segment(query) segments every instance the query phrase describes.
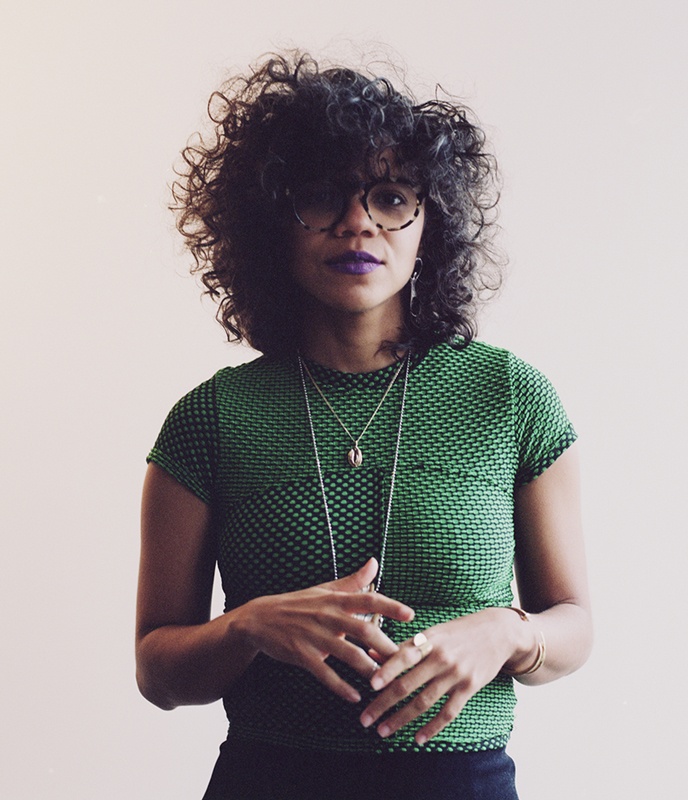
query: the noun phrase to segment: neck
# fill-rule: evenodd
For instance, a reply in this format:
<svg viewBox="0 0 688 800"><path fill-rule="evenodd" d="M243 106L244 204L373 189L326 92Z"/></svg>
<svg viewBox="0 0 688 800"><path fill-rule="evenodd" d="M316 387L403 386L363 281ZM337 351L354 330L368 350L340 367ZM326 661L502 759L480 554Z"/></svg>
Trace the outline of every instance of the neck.
<svg viewBox="0 0 688 800"><path fill-rule="evenodd" d="M385 342L398 340L402 326L400 320L390 321L388 313L376 315L374 310L357 314L338 314L330 309L325 313L320 313L314 308L305 313L304 326L300 346L302 354L326 367L343 372L358 373L371 372L388 366L396 361L394 352L383 346Z"/></svg>

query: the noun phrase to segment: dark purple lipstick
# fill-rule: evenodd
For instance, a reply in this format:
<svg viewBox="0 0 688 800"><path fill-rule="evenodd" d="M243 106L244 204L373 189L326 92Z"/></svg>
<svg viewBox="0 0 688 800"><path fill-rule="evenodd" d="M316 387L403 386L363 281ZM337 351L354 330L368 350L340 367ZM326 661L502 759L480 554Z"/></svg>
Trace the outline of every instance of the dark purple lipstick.
<svg viewBox="0 0 688 800"><path fill-rule="evenodd" d="M365 251L348 251L344 253L326 260L326 264L336 271L341 273L350 274L366 274L371 272L381 265L381 261L371 254Z"/></svg>

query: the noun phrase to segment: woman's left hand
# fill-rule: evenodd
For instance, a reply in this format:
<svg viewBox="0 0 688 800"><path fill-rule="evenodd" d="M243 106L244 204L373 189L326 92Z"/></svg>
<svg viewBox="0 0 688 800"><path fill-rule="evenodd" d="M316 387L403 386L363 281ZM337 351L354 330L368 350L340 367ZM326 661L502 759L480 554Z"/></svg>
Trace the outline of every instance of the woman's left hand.
<svg viewBox="0 0 688 800"><path fill-rule="evenodd" d="M421 691L399 710L379 725L377 730L382 739L390 736L428 710L443 697L448 697L438 713L416 733L415 740L420 746L436 735L457 716L471 697L492 680L514 654L514 637L510 632L529 634L527 630L520 632L510 624L519 619L510 620L506 609L489 608L433 627L422 632L430 646L423 645L426 655L411 639L401 645L397 653L390 657L371 678L371 687L380 692L362 713L360 720L364 727L371 726L393 707L423 687Z"/></svg>

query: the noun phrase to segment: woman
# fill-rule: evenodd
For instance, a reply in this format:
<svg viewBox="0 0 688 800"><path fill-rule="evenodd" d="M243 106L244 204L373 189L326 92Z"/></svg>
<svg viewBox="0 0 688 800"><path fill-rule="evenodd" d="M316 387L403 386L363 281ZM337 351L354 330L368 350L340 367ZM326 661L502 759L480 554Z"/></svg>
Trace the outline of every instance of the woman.
<svg viewBox="0 0 688 800"><path fill-rule="evenodd" d="M264 355L251 363L221 371L179 401L167 419L152 451L144 489L142 550L137 623L137 677L143 695L162 708L224 700L230 726L205 798L515 798L513 764L504 751L513 722L513 677L529 685L553 680L578 668L588 656L591 635L579 513L575 435L549 382L510 353L474 341L474 312L489 262L490 215L495 203L493 162L484 150L484 137L461 106L435 101L417 105L385 81L340 68L320 70L310 57L273 57L211 99L216 139L185 148L185 171L174 188L180 226L230 339L245 340ZM225 614L210 620L210 596L216 561L226 596ZM511 606L514 561L522 611Z"/></svg>

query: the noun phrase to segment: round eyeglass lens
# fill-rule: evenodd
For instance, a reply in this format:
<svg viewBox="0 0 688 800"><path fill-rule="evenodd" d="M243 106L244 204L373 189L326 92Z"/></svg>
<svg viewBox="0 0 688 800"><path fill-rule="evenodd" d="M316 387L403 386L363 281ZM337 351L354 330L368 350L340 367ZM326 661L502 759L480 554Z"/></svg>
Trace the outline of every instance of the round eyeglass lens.
<svg viewBox="0 0 688 800"><path fill-rule="evenodd" d="M413 221L419 212L420 200L413 187L401 182L380 182L372 185L367 195L367 208L370 218L379 226L387 230L396 230L405 227Z"/></svg>
<svg viewBox="0 0 688 800"><path fill-rule="evenodd" d="M323 231L331 227L341 216L344 206L343 192L331 182L321 181L303 185L293 192L293 201L294 211L299 221L310 230Z"/></svg>
<svg viewBox="0 0 688 800"><path fill-rule="evenodd" d="M411 186L402 182L386 181L373 183L359 198L370 218L377 226L387 230L398 230L410 224L419 214L421 199ZM344 214L352 192L351 187L342 187L328 181L318 181L303 185L292 192L294 213L303 226L314 231L326 231L338 222Z"/></svg>

